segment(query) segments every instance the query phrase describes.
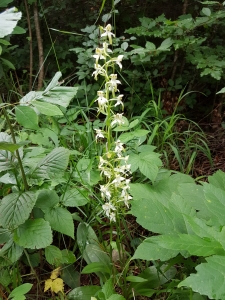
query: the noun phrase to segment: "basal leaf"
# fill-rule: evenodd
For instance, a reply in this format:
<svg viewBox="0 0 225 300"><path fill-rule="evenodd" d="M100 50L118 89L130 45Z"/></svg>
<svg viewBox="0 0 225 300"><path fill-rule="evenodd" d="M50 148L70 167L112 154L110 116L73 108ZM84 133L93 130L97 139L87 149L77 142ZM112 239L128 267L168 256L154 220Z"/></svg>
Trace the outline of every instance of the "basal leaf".
<svg viewBox="0 0 225 300"><path fill-rule="evenodd" d="M74 226L73 219L71 214L67 209L60 207L54 207L45 212L45 218L50 224L52 228L53 229L63 234L65 234L73 238L74 238Z"/></svg>
<svg viewBox="0 0 225 300"><path fill-rule="evenodd" d="M48 103L41 101L32 101L32 105L41 113L44 115L51 116L59 116L63 115L62 111L58 108L59 107L53 104L49 103Z"/></svg>
<svg viewBox="0 0 225 300"><path fill-rule="evenodd" d="M108 269L107 267L104 263L100 262L93 262L84 267L81 273L84 274L89 274L99 272L105 273L105 272L110 274L111 271L109 267Z"/></svg>
<svg viewBox="0 0 225 300"><path fill-rule="evenodd" d="M12 193L4 197L1 202L0 209L0 215L1 225L5 228L13 229L14 228L21 224L22 224L28 219L31 212L35 204L37 198L36 193L29 191L31 192L25 192L21 194L19 193Z"/></svg>
<svg viewBox="0 0 225 300"><path fill-rule="evenodd" d="M36 219L32 220L28 220L17 228L14 234L14 241L19 245L25 248L35 249L39 249L44 248L48 246L52 243L52 233L51 228L48 222L42 219Z"/></svg>
<svg viewBox="0 0 225 300"><path fill-rule="evenodd" d="M16 119L19 124L28 129L32 129L36 130L39 128L38 125L38 116L34 110L31 107L27 106L16 106L15 111L16 115Z"/></svg>
<svg viewBox="0 0 225 300"><path fill-rule="evenodd" d="M220 256L216 255L211 257L206 258L207 263L202 263L196 267L197 274L192 274L180 283L178 286L179 287L185 286L190 288L194 291L199 293L202 295L207 295L211 299L225 299L225 256Z"/></svg>

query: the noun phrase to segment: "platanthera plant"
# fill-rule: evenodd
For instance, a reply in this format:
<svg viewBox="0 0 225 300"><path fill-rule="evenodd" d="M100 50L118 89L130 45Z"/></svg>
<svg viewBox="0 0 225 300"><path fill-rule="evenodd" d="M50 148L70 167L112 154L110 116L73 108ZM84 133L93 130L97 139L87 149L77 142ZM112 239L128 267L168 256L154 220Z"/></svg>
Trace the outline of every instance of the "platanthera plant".
<svg viewBox="0 0 225 300"><path fill-rule="evenodd" d="M101 197L105 202L102 206L106 216L111 220L115 222L120 211L125 206L129 207L129 200L133 198L129 195L130 171L131 166L128 162L129 155L124 155L125 152L124 145L119 139L115 140L113 139L112 130L118 125L123 125L125 122L125 118L123 117L123 113L114 113L113 108L119 106L123 109L124 106L122 101L123 95L119 93L118 86L122 83L117 79L117 75L115 72L115 65L118 65L122 70L122 63L123 55L119 55L118 57L111 57L112 53L112 50L108 48L108 43L104 41L102 48L96 48L96 52L93 56L95 59L95 70L93 74L96 80L99 75L104 77L104 89L98 92L98 97L96 101L98 104L98 113L105 116L105 120L101 129L96 129L96 141L103 140L104 144L103 153L100 157L98 167L101 172L102 178L102 184L100 185ZM112 28L110 24L101 30L104 30L100 37L106 37L111 45L114 34L111 32Z"/></svg>

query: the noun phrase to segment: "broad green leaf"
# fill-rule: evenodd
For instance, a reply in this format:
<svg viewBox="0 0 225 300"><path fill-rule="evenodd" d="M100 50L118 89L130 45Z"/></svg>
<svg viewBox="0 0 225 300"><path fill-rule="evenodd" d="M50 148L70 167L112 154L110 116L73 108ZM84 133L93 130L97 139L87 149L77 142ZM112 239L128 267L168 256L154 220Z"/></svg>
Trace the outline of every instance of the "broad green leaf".
<svg viewBox="0 0 225 300"><path fill-rule="evenodd" d="M41 101L32 101L32 105L41 113L48 116L59 116L63 115L62 111L55 105Z"/></svg>
<svg viewBox="0 0 225 300"><path fill-rule="evenodd" d="M73 238L74 238L74 226L73 219L71 214L67 209L60 207L54 207L45 212L45 220L47 220L50 224L52 228L53 229L63 234L65 234Z"/></svg>
<svg viewBox="0 0 225 300"><path fill-rule="evenodd" d="M41 179L58 177L62 175L62 173L66 168L68 164L69 160L69 157L70 153L68 149L62 147L58 147L58 148L53 149L44 159L39 162L32 174L32 177L36 177Z"/></svg>
<svg viewBox="0 0 225 300"><path fill-rule="evenodd" d="M208 179L209 183L213 185L218 188L223 189L225 188L225 173L220 170L219 170L211 176L208 177Z"/></svg>
<svg viewBox="0 0 225 300"><path fill-rule="evenodd" d="M156 48L155 44L154 44L150 42L146 42L145 48L146 47L149 51L153 51L157 49Z"/></svg>
<svg viewBox="0 0 225 300"><path fill-rule="evenodd" d="M0 7L7 7L8 4L14 1L12 0L1 0L0 5Z"/></svg>
<svg viewBox="0 0 225 300"><path fill-rule="evenodd" d="M48 211L53 208L57 205L59 204L59 198L55 191L54 190L50 190L44 189L39 192L35 206L40 208L44 212Z"/></svg>
<svg viewBox="0 0 225 300"><path fill-rule="evenodd" d="M48 92L47 94L43 95L43 92L38 91L37 93L36 91L36 99L37 99L50 103L54 104L59 105L66 108L75 95L76 95L79 88L78 87L74 87L58 86L60 87L55 87Z"/></svg>
<svg viewBox="0 0 225 300"><path fill-rule="evenodd" d="M137 129L137 130L121 134L118 139L123 143L126 143L131 140L137 138L144 136L145 136L150 132L147 130L141 129ZM130 128L131 127L127 128L130 129Z"/></svg>
<svg viewBox="0 0 225 300"><path fill-rule="evenodd" d="M64 206L73 207L83 206L84 205L89 202L88 196L88 192L87 191L76 188L72 188L74 189L67 190L64 196L63 196L61 201Z"/></svg>
<svg viewBox="0 0 225 300"><path fill-rule="evenodd" d="M104 263L98 262L93 262L84 267L81 273L84 274L89 274L99 272L105 273L105 272L110 274L111 270L108 268L107 267Z"/></svg>
<svg viewBox="0 0 225 300"><path fill-rule="evenodd" d="M190 288L194 291L199 293L202 295L207 295L211 299L224 299L225 291L225 256L220 256L216 255L211 257L206 258L207 263L202 263L196 267L197 274L192 274L180 283L179 283L178 287L186 286Z"/></svg>
<svg viewBox="0 0 225 300"><path fill-rule="evenodd" d="M16 144L8 142L0 142L0 150L4 150L8 151L13 152L23 146L24 146L24 143L20 143Z"/></svg>
<svg viewBox="0 0 225 300"><path fill-rule="evenodd" d="M71 300L91 300L91 297L95 296L95 295L101 288L100 286L92 285L94 286L88 285L90 286L86 286L78 287L74 289L67 294L68 299Z"/></svg>
<svg viewBox="0 0 225 300"><path fill-rule="evenodd" d="M12 34L22 34L26 33L26 30L23 28L19 26L16 26L13 30Z"/></svg>
<svg viewBox="0 0 225 300"><path fill-rule="evenodd" d="M210 184L204 185L204 188L203 188L205 196L205 205L207 208L209 212L210 219L213 225L224 225L225 205L225 191Z"/></svg>
<svg viewBox="0 0 225 300"><path fill-rule="evenodd" d="M62 255L62 263L65 264L73 264L76 260L76 258L73 252L69 250L65 249L64 249L61 251Z"/></svg>
<svg viewBox="0 0 225 300"><path fill-rule="evenodd" d="M17 24L18 20L20 20L22 16L22 13L18 11L15 7L8 9L0 14L0 38L2 38L7 35L11 34L13 30ZM6 0L3 0L3 4L0 4L0 6L5 6L6 2ZM7 1L7 3L11 3L9 2Z"/></svg>
<svg viewBox="0 0 225 300"><path fill-rule="evenodd" d="M151 195L146 198L142 199L138 199L138 201L132 201L131 213L137 218L137 222L143 227L155 233L167 234L171 234L176 232L183 233L187 233L186 225L182 215L177 213L176 209L171 204L169 208L168 205L163 205L162 201L164 201L164 196L158 194L152 191ZM147 196L145 193L145 197ZM132 195L132 189L131 193ZM142 196L143 195L141 191Z"/></svg>
<svg viewBox="0 0 225 300"><path fill-rule="evenodd" d="M168 249L161 247L157 244L157 239L156 241L153 239L158 237L151 237L153 238L148 238L143 241L137 248L132 258L133 259L141 259L149 261L154 261L159 259L162 261L166 261L172 258L177 256L179 252L178 250L174 250Z"/></svg>
<svg viewBox="0 0 225 300"><path fill-rule="evenodd" d="M225 255L225 251L222 247L221 244L213 239L205 238L201 238L195 235L184 234L180 234L174 235L170 234L172 235L162 235L155 237L155 236L148 239L149 240L153 239L153 242L158 245L159 248L161 248L169 250L182 252L183 251L187 251L189 255L193 255L206 257L214 254Z"/></svg>
<svg viewBox="0 0 225 300"><path fill-rule="evenodd" d="M170 38L168 38L162 42L159 48L157 48L157 50L166 51L164 50L169 50L169 47L173 44L173 40Z"/></svg>
<svg viewBox="0 0 225 300"><path fill-rule="evenodd" d="M13 242L12 237L11 239L7 241L5 245L0 249L0 266L8 266L18 261L21 256L22 256L23 252L23 248Z"/></svg>
<svg viewBox="0 0 225 300"><path fill-rule="evenodd" d="M14 241L19 245L25 248L36 249L46 248L48 246L52 243L52 233L51 228L48 222L42 219L35 219L33 220L28 220L17 228L14 234Z"/></svg>
<svg viewBox="0 0 225 300"><path fill-rule="evenodd" d="M209 17L211 14L211 10L209 8L205 7L202 9L202 13L207 16Z"/></svg>
<svg viewBox="0 0 225 300"><path fill-rule="evenodd" d="M4 65L5 65L10 69L15 70L15 66L8 60L4 58L0 57L0 59Z"/></svg>
<svg viewBox="0 0 225 300"><path fill-rule="evenodd" d="M66 284L71 288L73 289L79 286L80 286L80 272L77 271L75 266L74 264L70 264L70 265L64 267L61 271L61 277Z"/></svg>
<svg viewBox="0 0 225 300"><path fill-rule="evenodd" d="M45 248L45 257L47 261L50 265L59 266L61 264L62 260L62 255L61 251L58 247L51 245Z"/></svg>
<svg viewBox="0 0 225 300"><path fill-rule="evenodd" d="M36 92L34 91L30 91L30 92L20 99L20 104L30 104L31 101L36 99Z"/></svg>
<svg viewBox="0 0 225 300"><path fill-rule="evenodd" d="M16 115L16 119L19 124L28 129L33 129L35 130L39 128L38 125L38 117L35 111L31 108L27 106L16 106L15 111Z"/></svg>
<svg viewBox="0 0 225 300"><path fill-rule="evenodd" d="M159 154L157 153L152 152L150 153L143 152L139 154L139 164L138 162L140 172L148 178L149 178L153 183L156 178L158 173L158 167L162 165L162 163L160 159L159 158Z"/></svg>
<svg viewBox="0 0 225 300"><path fill-rule="evenodd" d="M23 284L17 287L10 293L9 298L9 299L14 298L15 300L19 299L19 297L29 292L33 285L29 283L24 283L26 284Z"/></svg>
<svg viewBox="0 0 225 300"><path fill-rule="evenodd" d="M29 191L21 194L19 193L12 193L4 197L1 202L0 209L0 215L1 225L5 228L12 229L23 223L28 219L31 212L35 204L37 198L36 193Z"/></svg>

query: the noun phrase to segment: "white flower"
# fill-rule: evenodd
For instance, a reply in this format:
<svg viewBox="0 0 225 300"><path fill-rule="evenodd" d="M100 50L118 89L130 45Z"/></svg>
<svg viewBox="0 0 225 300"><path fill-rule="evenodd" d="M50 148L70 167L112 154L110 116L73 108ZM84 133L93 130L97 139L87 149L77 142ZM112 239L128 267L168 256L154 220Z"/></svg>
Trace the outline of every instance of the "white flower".
<svg viewBox="0 0 225 300"><path fill-rule="evenodd" d="M96 54L92 56L96 59L96 65L98 65L99 58L100 59L105 59L105 56L103 55L104 51L104 49L100 48L96 48L95 52Z"/></svg>
<svg viewBox="0 0 225 300"><path fill-rule="evenodd" d="M128 201L132 199L132 197L128 194L126 190L123 189L121 195L121 197L127 207L129 207L129 205Z"/></svg>
<svg viewBox="0 0 225 300"><path fill-rule="evenodd" d="M95 136L96 142L98 138L104 138L103 131L100 129L95 129L96 133L96 138Z"/></svg>
<svg viewBox="0 0 225 300"><path fill-rule="evenodd" d="M106 159L105 161L101 156L99 157L100 161L99 166L97 166L101 169L104 164L108 164L107 163Z"/></svg>
<svg viewBox="0 0 225 300"><path fill-rule="evenodd" d="M111 197L111 194L109 190L109 187L104 185L100 185L100 189L102 198L105 198L106 197L109 201Z"/></svg>
<svg viewBox="0 0 225 300"><path fill-rule="evenodd" d="M101 37L105 37L104 36L108 37L110 45L111 43L112 45L112 36L115 37L115 36L116 35L111 32L112 28L112 27L109 23L105 28L102 29L106 32L102 34L101 33Z"/></svg>
<svg viewBox="0 0 225 300"><path fill-rule="evenodd" d="M92 73L92 77L93 75L97 81L97 76L100 75L105 76L106 72L105 73L104 67L103 69L100 65L94 64L95 71Z"/></svg>
<svg viewBox="0 0 225 300"><path fill-rule="evenodd" d="M111 211L115 211L116 209L109 201L107 204L106 202L103 206L102 204L102 207L107 217L109 217L111 212Z"/></svg>
<svg viewBox="0 0 225 300"><path fill-rule="evenodd" d="M114 183L116 187L119 187L121 185L122 181L126 180L125 179L124 177L120 176L120 174L116 174L115 178L112 182L113 185Z"/></svg>
<svg viewBox="0 0 225 300"><path fill-rule="evenodd" d="M95 100L95 102L98 101L99 111L104 112L106 111L107 107L108 100L104 97L104 92L102 91L98 91L97 93L99 97Z"/></svg>
<svg viewBox="0 0 225 300"><path fill-rule="evenodd" d="M115 142L116 146L114 151L118 154L119 154L124 150L123 143L120 142L120 140L118 140Z"/></svg>
<svg viewBox="0 0 225 300"><path fill-rule="evenodd" d="M112 117L114 118L113 121L111 123L112 128L115 124L121 125L124 124L123 115L124 114L120 114L118 113Z"/></svg>
<svg viewBox="0 0 225 300"><path fill-rule="evenodd" d="M115 62L120 68L121 70L122 68L122 64L121 63L124 55L120 55L117 57L112 59L112 61L116 61Z"/></svg>
<svg viewBox="0 0 225 300"><path fill-rule="evenodd" d="M121 84L122 83L118 80L117 79L117 74L111 74L109 77L112 79L108 82L109 88L111 91L115 91L116 93L117 89L117 84Z"/></svg>
<svg viewBox="0 0 225 300"><path fill-rule="evenodd" d="M106 56L110 56L107 54L107 52L112 53L112 50L108 48L108 43L104 42L103 44L103 48Z"/></svg>
<svg viewBox="0 0 225 300"><path fill-rule="evenodd" d="M116 99L117 101L115 105L114 104L115 107L119 105L123 105L121 106L124 107L124 105L122 101L122 99L124 95L123 94L119 95Z"/></svg>
<svg viewBox="0 0 225 300"><path fill-rule="evenodd" d="M111 212L109 216L110 220L111 221L116 222L115 213L113 212Z"/></svg>

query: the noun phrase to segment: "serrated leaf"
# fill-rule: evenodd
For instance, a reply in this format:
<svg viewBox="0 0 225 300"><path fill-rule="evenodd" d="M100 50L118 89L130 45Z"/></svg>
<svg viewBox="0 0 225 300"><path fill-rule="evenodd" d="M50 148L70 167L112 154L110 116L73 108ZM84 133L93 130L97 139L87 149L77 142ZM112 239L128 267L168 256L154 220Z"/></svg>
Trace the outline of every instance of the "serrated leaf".
<svg viewBox="0 0 225 300"><path fill-rule="evenodd" d="M51 265L57 266L58 265L62 262L62 254L60 249L55 246L51 245L45 248L45 255L47 262Z"/></svg>
<svg viewBox="0 0 225 300"><path fill-rule="evenodd" d="M219 256L215 255L206 259L207 263L202 263L196 267L197 274L192 274L180 283L179 282L178 288L183 286L190 287L194 291L199 293L202 295L207 295L211 299L224 299L225 293L225 256Z"/></svg>
<svg viewBox="0 0 225 300"><path fill-rule="evenodd" d="M153 181L156 179L158 172L158 167L162 165L162 163L160 159L159 158L159 154L154 152L148 153L144 152L139 154L139 162L138 164L140 172L152 181Z"/></svg>
<svg viewBox="0 0 225 300"><path fill-rule="evenodd" d="M57 106L50 103L48 103L40 101L32 101L32 104L38 111L44 115L51 116L62 116L63 114L62 112Z"/></svg>
<svg viewBox="0 0 225 300"><path fill-rule="evenodd" d="M16 115L16 119L19 124L28 129L32 129L36 130L39 128L38 125L38 116L35 111L31 108L27 106L16 106L15 111Z"/></svg>
<svg viewBox="0 0 225 300"><path fill-rule="evenodd" d="M74 238L74 226L73 219L71 214L67 209L60 207L55 207L51 209L50 209L47 211L45 211L45 220L47 220L50 224L52 228L53 229L63 234L65 234L73 238Z"/></svg>
<svg viewBox="0 0 225 300"><path fill-rule="evenodd" d="M43 92L38 91L37 93L36 91L36 99L39 99L48 103L59 105L66 108L75 95L76 95L79 88L78 87L74 87L58 86L60 87L55 87L48 92L48 93L43 95Z"/></svg>
<svg viewBox="0 0 225 300"><path fill-rule="evenodd" d="M31 212L35 204L37 198L36 193L29 191L31 192L25 192L21 194L19 193L13 193L6 196L2 199L0 207L0 215L1 225L5 228L12 229L23 223L28 219Z"/></svg>
<svg viewBox="0 0 225 300"><path fill-rule="evenodd" d="M39 192L35 206L40 208L43 212L49 211L50 209L55 207L59 202L59 198L57 194L54 190L50 190L44 189Z"/></svg>
<svg viewBox="0 0 225 300"><path fill-rule="evenodd" d="M20 20L22 16L22 13L17 11L18 10L14 7L9 9L8 9L0 14L0 38L2 38L7 35L11 34L19 19ZM4 0L3 5L4 6L5 1L6 0Z"/></svg>
<svg viewBox="0 0 225 300"><path fill-rule="evenodd" d="M8 266L18 261L21 256L22 256L23 252L24 249L18 245L13 242L12 237L11 239L7 241L5 245L0 249L0 263L1 267L4 266Z"/></svg>
<svg viewBox="0 0 225 300"><path fill-rule="evenodd" d="M7 170L7 171L13 168L12 161L11 163L12 157L12 153L11 155L10 151L2 150L0 150L0 172L3 171ZM12 141L11 136L6 133L2 132L0 132L0 141L3 143L12 143Z"/></svg>
<svg viewBox="0 0 225 300"><path fill-rule="evenodd" d="M52 233L51 228L48 222L42 219L36 219L32 220L28 220L23 224L18 227L15 231L14 236L14 241L19 245L25 248L35 249L39 249L44 248L48 246L52 243Z"/></svg>
<svg viewBox="0 0 225 300"><path fill-rule="evenodd" d="M81 190L77 188L74 188L67 191L66 192L64 196L61 201L62 202L64 206L73 207L77 207L82 206L89 202L88 196L88 192L84 190Z"/></svg>
<svg viewBox="0 0 225 300"><path fill-rule="evenodd" d="M69 157L70 153L68 149L62 147L58 147L58 148L53 149L44 159L40 161L35 169L32 174L32 177L36 177L41 179L59 177L66 168L68 164L69 160Z"/></svg>

